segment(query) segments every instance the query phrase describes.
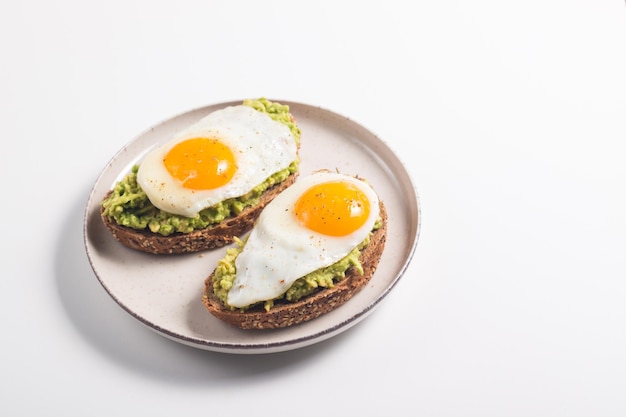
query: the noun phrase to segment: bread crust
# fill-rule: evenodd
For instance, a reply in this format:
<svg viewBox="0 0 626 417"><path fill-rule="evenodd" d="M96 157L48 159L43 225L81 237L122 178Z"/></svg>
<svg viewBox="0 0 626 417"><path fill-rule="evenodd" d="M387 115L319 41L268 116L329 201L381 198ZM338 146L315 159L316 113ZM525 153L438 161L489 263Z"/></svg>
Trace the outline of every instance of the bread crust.
<svg viewBox="0 0 626 417"><path fill-rule="evenodd" d="M339 307L350 299L368 283L376 270L383 252L387 235L387 215L385 207L381 200L380 205L380 214L382 221L382 226L373 233L368 246L361 251L360 259L363 269L362 275L353 267L348 268L344 279L335 284L334 288L321 288L296 302L277 302L269 312L265 311L262 305L243 312L226 307L215 295L213 289L213 272L205 279L202 301L207 310L215 317L232 325L244 329L271 329L288 327L314 319Z"/></svg>
<svg viewBox="0 0 626 417"><path fill-rule="evenodd" d="M239 214L207 228L195 230L189 233L174 233L168 236L164 236L145 230L139 230L119 225L112 219L104 215L104 208L101 208L101 217L106 227L117 241L129 248L148 253L160 255L181 254L201 251L221 247L233 243L235 237L240 236L250 230L262 210L274 197L294 183L300 173L294 172L282 182L275 185L268 189L261 195L259 204L246 208Z"/></svg>

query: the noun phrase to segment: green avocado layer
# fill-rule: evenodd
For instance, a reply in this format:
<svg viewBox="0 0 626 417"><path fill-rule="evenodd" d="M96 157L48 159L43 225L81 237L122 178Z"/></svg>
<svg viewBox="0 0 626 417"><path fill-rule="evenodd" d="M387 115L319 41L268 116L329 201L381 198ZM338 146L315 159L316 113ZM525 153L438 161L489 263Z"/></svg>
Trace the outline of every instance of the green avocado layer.
<svg viewBox="0 0 626 417"><path fill-rule="evenodd" d="M166 212L155 207L149 200L147 196L137 183L137 177L138 165L133 166L132 171L120 181L115 184L111 193L102 201L103 215L112 219L118 224L130 228L142 230L148 228L151 232L166 236L175 233L188 233L197 229L202 229L218 223L227 218L238 215L246 208L257 204L261 195L269 188L283 181L299 169L299 160L296 160L287 168L272 175L245 195L235 198L229 199L201 211L198 216L191 218ZM268 114L271 118L288 126L298 145L300 140L301 132L291 117L288 106L270 101L264 98L244 100L243 104Z"/></svg>

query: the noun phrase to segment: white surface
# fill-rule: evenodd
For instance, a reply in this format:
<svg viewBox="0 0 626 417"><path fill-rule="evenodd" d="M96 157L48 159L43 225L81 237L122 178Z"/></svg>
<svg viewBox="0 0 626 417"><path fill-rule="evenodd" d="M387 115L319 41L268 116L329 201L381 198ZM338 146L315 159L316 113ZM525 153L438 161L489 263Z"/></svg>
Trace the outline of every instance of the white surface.
<svg viewBox="0 0 626 417"><path fill-rule="evenodd" d="M518 416L626 416L626 203L623 141L626 137L626 31L624 2L603 0L459 1L387 2L360 6L335 2L176 2L3 2L0 6L0 110L2 217L5 221L2 244L2 402L2 415L103 416L122 411L127 415L261 414L274 415L297 409L300 416L318 416L330 408L321 398L338 395L332 411L335 415ZM208 352L179 344L151 332L119 308L101 288L89 267L82 244L82 216L89 189L110 157L133 137L157 121L200 105L262 95L319 105L355 119L392 144L408 162L422 201L422 230L414 261L397 287L374 314L345 333L314 346L269 356L243 356Z"/></svg>

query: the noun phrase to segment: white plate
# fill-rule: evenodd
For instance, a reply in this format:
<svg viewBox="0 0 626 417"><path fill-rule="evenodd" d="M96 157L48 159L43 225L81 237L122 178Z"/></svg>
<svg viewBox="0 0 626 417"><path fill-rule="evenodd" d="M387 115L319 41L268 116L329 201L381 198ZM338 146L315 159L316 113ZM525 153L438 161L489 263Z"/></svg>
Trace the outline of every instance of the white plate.
<svg viewBox="0 0 626 417"><path fill-rule="evenodd" d="M404 273L414 253L418 239L421 219L418 196L410 176L396 154L377 136L352 120L322 108L288 101L275 100L289 106L302 132L300 176L304 176L318 169L336 169L343 173L361 176L369 181L385 203L388 211L388 239L378 269L368 285L343 306L315 320L286 329L256 331L240 330L218 320L207 312L201 302L203 282L225 252L225 248L193 254L170 256L155 256L127 249L113 239L99 218L99 203L108 190L120 179L151 149L169 139L172 134L191 124L210 112L239 102L221 103L204 107L176 116L153 127L138 136L116 154L101 173L92 189L85 212L84 235L87 255L97 278L108 293L122 308L142 323L163 336L184 344L207 350L235 353L265 353L291 350L325 340L346 330L366 317L395 286Z"/></svg>

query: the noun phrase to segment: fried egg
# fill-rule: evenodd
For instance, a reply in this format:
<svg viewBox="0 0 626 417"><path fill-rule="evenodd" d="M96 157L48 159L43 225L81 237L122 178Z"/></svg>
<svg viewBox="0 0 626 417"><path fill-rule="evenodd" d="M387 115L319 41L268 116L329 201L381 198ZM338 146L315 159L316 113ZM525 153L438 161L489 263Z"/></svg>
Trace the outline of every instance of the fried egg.
<svg viewBox="0 0 626 417"><path fill-rule="evenodd" d="M152 203L158 208L167 212L193 218L202 210L227 199L242 196L273 174L287 168L297 157L297 144L288 126L272 119L269 115L244 105L236 105L215 111L176 135L173 139L149 153L140 164L137 174L137 182Z"/></svg>
<svg viewBox="0 0 626 417"><path fill-rule="evenodd" d="M275 198L262 212L235 261L236 277L228 294L228 304L235 307L244 307L257 302L274 299L282 294L299 278L321 268L332 265L347 255L368 236L379 216L379 204L377 195L368 184L351 176L324 171L315 173L299 180Z"/></svg>

